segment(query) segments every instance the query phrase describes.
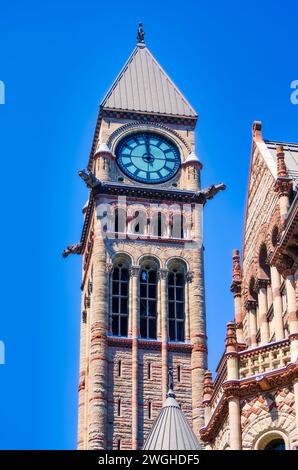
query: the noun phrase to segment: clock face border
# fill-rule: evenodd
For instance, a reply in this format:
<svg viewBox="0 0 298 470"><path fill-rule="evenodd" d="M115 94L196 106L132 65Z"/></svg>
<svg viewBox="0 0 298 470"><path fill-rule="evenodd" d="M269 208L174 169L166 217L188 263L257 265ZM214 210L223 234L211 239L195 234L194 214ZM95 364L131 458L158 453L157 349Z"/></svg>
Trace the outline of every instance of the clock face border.
<svg viewBox="0 0 298 470"><path fill-rule="evenodd" d="M130 133L122 137L120 141L117 144L115 149L116 161L118 168L129 178L140 183L153 185L160 184L164 183L174 178L177 174L180 169L181 165L181 156L180 152L176 143L166 136L161 133L156 132L152 131L140 131ZM174 165L170 172L166 175L155 180L153 179L149 179L135 175L126 168L121 159L123 156L122 152L127 142L135 137L143 137L146 136L150 137L158 139L164 143L170 148L174 155ZM140 172L145 172L145 170L140 170ZM128 158L130 158L130 154L128 154Z"/></svg>

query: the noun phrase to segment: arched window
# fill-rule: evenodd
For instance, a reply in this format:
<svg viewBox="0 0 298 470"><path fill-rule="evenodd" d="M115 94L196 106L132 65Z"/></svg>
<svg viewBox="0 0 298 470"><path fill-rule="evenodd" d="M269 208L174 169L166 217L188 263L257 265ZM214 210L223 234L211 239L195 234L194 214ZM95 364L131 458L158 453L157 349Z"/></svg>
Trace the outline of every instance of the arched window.
<svg viewBox="0 0 298 470"><path fill-rule="evenodd" d="M264 449L265 450L277 450L279 451L286 450L285 444L284 440L280 438L281 439L275 439L268 443Z"/></svg>
<svg viewBox="0 0 298 470"><path fill-rule="evenodd" d="M168 312L169 320L169 336L171 341L184 341L185 337L184 330L185 315L184 308L184 300L185 296L184 291L185 285L184 276L184 272L175 268L170 270L168 278L168 300L169 314Z"/></svg>
<svg viewBox="0 0 298 470"><path fill-rule="evenodd" d="M129 310L128 312L129 278L129 274L128 267L122 263L117 263L114 267L112 277L112 334L115 336L128 336L128 318Z"/></svg>
<svg viewBox="0 0 298 470"><path fill-rule="evenodd" d="M166 231L167 225L166 215L162 212L158 212L154 213L152 219L152 235L158 237L162 237L166 235Z"/></svg>
<svg viewBox="0 0 298 470"><path fill-rule="evenodd" d="M145 212L143 211L136 211L134 215L134 217L131 224L131 232L134 234L139 234L141 235L146 233L147 221L147 216Z"/></svg>
<svg viewBox="0 0 298 470"><path fill-rule="evenodd" d="M126 210L123 208L118 208L117 206L114 210L114 227L115 237L117 238L119 233L126 233Z"/></svg>
<svg viewBox="0 0 298 470"><path fill-rule="evenodd" d="M157 271L155 267L150 265L146 265L141 269L140 276L140 333L142 338L156 339L157 307Z"/></svg>

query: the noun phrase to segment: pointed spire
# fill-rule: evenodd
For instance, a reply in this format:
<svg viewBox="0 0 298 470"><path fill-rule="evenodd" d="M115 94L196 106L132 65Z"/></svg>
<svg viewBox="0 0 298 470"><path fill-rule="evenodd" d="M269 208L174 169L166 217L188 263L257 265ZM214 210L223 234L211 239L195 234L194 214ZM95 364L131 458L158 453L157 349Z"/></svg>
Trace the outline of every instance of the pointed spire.
<svg viewBox="0 0 298 470"><path fill-rule="evenodd" d="M286 166L285 161L284 149L282 145L280 145L276 147L277 167L277 176L280 178L287 177L287 170Z"/></svg>
<svg viewBox="0 0 298 470"><path fill-rule="evenodd" d="M237 345L236 328L235 324L233 321L229 321L227 325L226 338L226 343L225 341L226 349L226 353L230 353L237 352Z"/></svg>
<svg viewBox="0 0 298 470"><path fill-rule="evenodd" d="M137 34L137 45L145 45L145 41L144 38L145 34L143 28L142 23L139 23Z"/></svg>
<svg viewBox="0 0 298 470"><path fill-rule="evenodd" d="M173 391L174 386L173 381L173 366L168 366L168 389L167 398L154 423L148 435L144 445L143 450L177 450L181 451L186 450L200 450L201 447L189 423L175 398L175 395Z"/></svg>
<svg viewBox="0 0 298 470"><path fill-rule="evenodd" d="M214 385L212 379L212 373L208 370L206 370L205 373L204 377L204 381L203 396L204 402L206 402L210 400L212 396L214 388Z"/></svg>
<svg viewBox="0 0 298 470"><path fill-rule="evenodd" d="M240 259L239 250L235 249L233 251L233 279L234 281L238 281L241 280L241 272Z"/></svg>

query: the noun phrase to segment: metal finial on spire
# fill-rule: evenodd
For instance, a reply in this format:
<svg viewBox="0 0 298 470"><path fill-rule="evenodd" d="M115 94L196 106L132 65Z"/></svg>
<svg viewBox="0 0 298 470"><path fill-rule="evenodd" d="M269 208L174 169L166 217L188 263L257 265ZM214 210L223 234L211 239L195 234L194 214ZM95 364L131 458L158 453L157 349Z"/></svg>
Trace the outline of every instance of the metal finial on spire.
<svg viewBox="0 0 298 470"><path fill-rule="evenodd" d="M144 34L142 23L139 23L137 35L137 40L138 44L143 44L145 43L144 39L145 33Z"/></svg>
<svg viewBox="0 0 298 470"><path fill-rule="evenodd" d="M174 387L173 371L173 367L171 366L169 366L168 369L168 389L167 396L175 398Z"/></svg>

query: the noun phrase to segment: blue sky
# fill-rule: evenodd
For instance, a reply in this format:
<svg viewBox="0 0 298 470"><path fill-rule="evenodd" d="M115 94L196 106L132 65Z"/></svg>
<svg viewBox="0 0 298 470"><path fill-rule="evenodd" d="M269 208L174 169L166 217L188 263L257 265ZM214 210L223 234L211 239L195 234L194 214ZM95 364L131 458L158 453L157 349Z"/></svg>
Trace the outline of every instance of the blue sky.
<svg viewBox="0 0 298 470"><path fill-rule="evenodd" d="M204 186L224 180L228 188L207 205L205 213L205 260L209 350L209 365L214 370L223 348L226 321L233 317L233 300L229 291L232 248L241 246L243 220L251 141L251 125L254 119L262 120L265 137L274 140L297 141L298 107L290 103L290 83L298 78L297 20L298 6L296 0L279 2L250 0L246 2L189 0L179 1L62 1L6 1L0 0L0 78L6 85L6 105L0 105L0 152L2 164L1 193L3 217L0 235L2 249L0 338L6 345L6 364L0 367L0 449L71 449L76 447L77 392L79 349L80 293L80 258L75 256L62 260L61 252L65 245L79 240L82 223L81 210L88 194L76 171L87 164L99 102L134 47L137 23L143 21L148 47L199 113L197 132L197 149L204 166L202 177Z"/></svg>

